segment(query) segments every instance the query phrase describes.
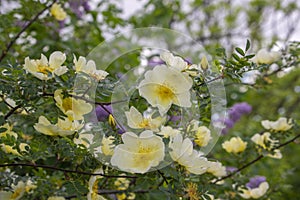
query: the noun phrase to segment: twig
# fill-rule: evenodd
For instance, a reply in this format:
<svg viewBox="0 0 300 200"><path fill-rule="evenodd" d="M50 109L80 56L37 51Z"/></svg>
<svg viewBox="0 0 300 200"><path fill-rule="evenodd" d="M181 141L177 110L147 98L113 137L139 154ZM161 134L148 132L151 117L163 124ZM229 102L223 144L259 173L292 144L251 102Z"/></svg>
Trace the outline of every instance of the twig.
<svg viewBox="0 0 300 200"><path fill-rule="evenodd" d="M38 18L41 15L54 4L57 0L54 0L50 5L46 7L34 16L21 30L6 46L6 47L2 52L0 58L0 62L2 61L16 41L26 29L30 27Z"/></svg>
<svg viewBox="0 0 300 200"><path fill-rule="evenodd" d="M16 110L22 107L22 104L20 104L16 106L11 109L4 117L5 120L9 118Z"/></svg>
<svg viewBox="0 0 300 200"><path fill-rule="evenodd" d="M101 194L117 194L129 192L136 193L147 193L150 191L148 190L137 190L133 191L125 190L100 190L96 193Z"/></svg>
<svg viewBox="0 0 300 200"><path fill-rule="evenodd" d="M60 171L68 173L72 173L85 175L94 176L100 176L112 178L138 178L135 176L117 175L108 175L101 173L97 173L81 171L66 169L60 168L53 166L43 165L27 163L9 163L7 164L0 164L0 167L16 167L21 166L37 168L41 168L53 170Z"/></svg>
<svg viewBox="0 0 300 200"><path fill-rule="evenodd" d="M259 156L250 162L244 165L233 172L229 174L228 175L216 180L212 182L214 184L218 182L226 179L231 177L244 169L255 163L265 157L263 155L259 155ZM300 134L297 135L293 138L284 143L281 144L273 149L271 150L275 150L283 147L284 146L288 145L288 144L293 142L298 138L300 137Z"/></svg>

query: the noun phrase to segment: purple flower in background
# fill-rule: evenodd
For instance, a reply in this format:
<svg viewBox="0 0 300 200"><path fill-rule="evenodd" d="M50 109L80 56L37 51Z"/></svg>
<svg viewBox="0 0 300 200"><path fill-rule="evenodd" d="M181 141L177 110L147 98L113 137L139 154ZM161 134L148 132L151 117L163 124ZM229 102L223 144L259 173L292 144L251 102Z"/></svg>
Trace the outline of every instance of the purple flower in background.
<svg viewBox="0 0 300 200"><path fill-rule="evenodd" d="M107 105L103 105L103 106L98 105L95 110L96 112L96 114L98 121L107 121L108 119L109 114L112 113L112 109L111 104Z"/></svg>
<svg viewBox="0 0 300 200"><path fill-rule="evenodd" d="M252 108L248 103L244 102L240 103L237 103L232 106L229 110L229 115L230 119L234 122L238 121L241 117L241 116L245 114L249 114L252 110Z"/></svg>
<svg viewBox="0 0 300 200"><path fill-rule="evenodd" d="M82 18L84 11L86 12L90 11L90 7L88 3L88 0L71 0L73 1L69 1L70 8L73 12L74 13L75 13L78 18Z"/></svg>
<svg viewBox="0 0 300 200"><path fill-rule="evenodd" d="M226 171L230 173L232 173L238 170L236 167L228 166L226 166Z"/></svg>
<svg viewBox="0 0 300 200"><path fill-rule="evenodd" d="M246 184L246 188L247 187L251 189L258 188L261 183L266 181L266 178L263 176L255 176L252 178L250 178L250 181Z"/></svg>
<svg viewBox="0 0 300 200"><path fill-rule="evenodd" d="M228 114L228 118L225 119L224 123L225 127L222 131L222 134L227 134L230 128L232 128L234 125L243 115L248 114L252 111L252 106L245 102L240 102L242 103L238 103L234 104L231 108L229 108Z"/></svg>

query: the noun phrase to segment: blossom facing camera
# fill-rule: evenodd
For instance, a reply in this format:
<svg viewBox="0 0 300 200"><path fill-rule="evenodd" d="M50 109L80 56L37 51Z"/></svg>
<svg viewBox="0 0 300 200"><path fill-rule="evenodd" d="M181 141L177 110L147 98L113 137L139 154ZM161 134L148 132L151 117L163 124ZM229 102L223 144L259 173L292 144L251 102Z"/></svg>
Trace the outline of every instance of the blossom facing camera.
<svg viewBox="0 0 300 200"><path fill-rule="evenodd" d="M271 64L279 60L281 56L281 53L276 51L269 51L265 49L260 49L257 53L255 57L252 58L252 60L254 63L261 64Z"/></svg>
<svg viewBox="0 0 300 200"><path fill-rule="evenodd" d="M289 121L288 119L284 117L280 117L277 121L273 121L265 120L261 121L262 126L266 129L268 130L281 131L286 131L292 128L293 126L291 118Z"/></svg>
<svg viewBox="0 0 300 200"><path fill-rule="evenodd" d="M229 141L225 141L222 145L223 149L227 150L226 151L226 152L231 153L235 153L235 154L243 152L246 148L247 146L247 142L245 142L239 137L232 137Z"/></svg>
<svg viewBox="0 0 300 200"><path fill-rule="evenodd" d="M145 173L151 169L151 167L157 167L161 161L163 161L165 154L165 147L161 137L154 135L152 131L147 130L142 132L139 136L131 132L125 132L122 137L123 144L120 144L115 147L114 152L111 159L111 164L119 168L120 170L133 173Z"/></svg>
<svg viewBox="0 0 300 200"><path fill-rule="evenodd" d="M67 56L63 53L59 51L54 51L50 56L48 61L47 57L42 54L41 53L41 58L38 60L31 59L27 56L25 59L24 69L31 74L41 80L47 80L51 79L55 76L54 75L58 76L62 75L68 71L68 68L65 66L61 66L65 61Z"/></svg>
<svg viewBox="0 0 300 200"><path fill-rule="evenodd" d="M190 94L190 90L193 84L192 80L180 72L168 67L163 65L159 65L152 70L146 72L145 79L141 81L138 87L139 92L140 96L144 97L150 105L154 107L158 107L159 112L162 117L167 111L168 111L172 104L177 105L181 107L191 107Z"/></svg>
<svg viewBox="0 0 300 200"><path fill-rule="evenodd" d="M65 20L65 19L67 15L63 8L62 8L60 4L54 3L51 7L50 9L50 13L59 21L61 21Z"/></svg>

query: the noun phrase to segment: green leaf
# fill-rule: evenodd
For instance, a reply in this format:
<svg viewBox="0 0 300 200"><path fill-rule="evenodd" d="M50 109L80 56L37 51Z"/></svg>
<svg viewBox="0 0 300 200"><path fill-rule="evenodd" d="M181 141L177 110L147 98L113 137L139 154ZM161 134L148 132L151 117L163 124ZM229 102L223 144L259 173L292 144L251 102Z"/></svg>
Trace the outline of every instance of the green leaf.
<svg viewBox="0 0 300 200"><path fill-rule="evenodd" d="M7 129L3 127L0 128L0 133L5 132Z"/></svg>
<svg viewBox="0 0 300 200"><path fill-rule="evenodd" d="M247 40L246 47L245 51L248 51L250 47L250 42L248 38Z"/></svg>
<svg viewBox="0 0 300 200"><path fill-rule="evenodd" d="M245 56L245 54L243 50L241 48L237 47L235 49L240 55Z"/></svg>
<svg viewBox="0 0 300 200"><path fill-rule="evenodd" d="M240 58L237 54L233 53L232 55L235 60L240 61Z"/></svg>

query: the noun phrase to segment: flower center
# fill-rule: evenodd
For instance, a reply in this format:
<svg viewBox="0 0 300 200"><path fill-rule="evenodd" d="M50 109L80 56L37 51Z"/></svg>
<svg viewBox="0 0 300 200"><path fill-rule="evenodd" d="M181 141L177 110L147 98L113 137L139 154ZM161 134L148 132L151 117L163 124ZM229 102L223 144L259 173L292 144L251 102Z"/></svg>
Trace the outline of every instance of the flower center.
<svg viewBox="0 0 300 200"><path fill-rule="evenodd" d="M37 62L37 72L39 72L47 75L50 71L51 73L55 70L53 69L47 65L43 65L43 63L39 62Z"/></svg>
<svg viewBox="0 0 300 200"><path fill-rule="evenodd" d="M142 128L150 128L150 120L148 119L143 119L143 121L138 125Z"/></svg>
<svg viewBox="0 0 300 200"><path fill-rule="evenodd" d="M68 97L68 98L63 99L62 106L65 110L65 111L72 110L72 98Z"/></svg>
<svg viewBox="0 0 300 200"><path fill-rule="evenodd" d="M161 99L170 99L174 98L175 95L174 92L171 90L172 89L164 85L160 85L157 87L157 91L156 91L158 95Z"/></svg>

